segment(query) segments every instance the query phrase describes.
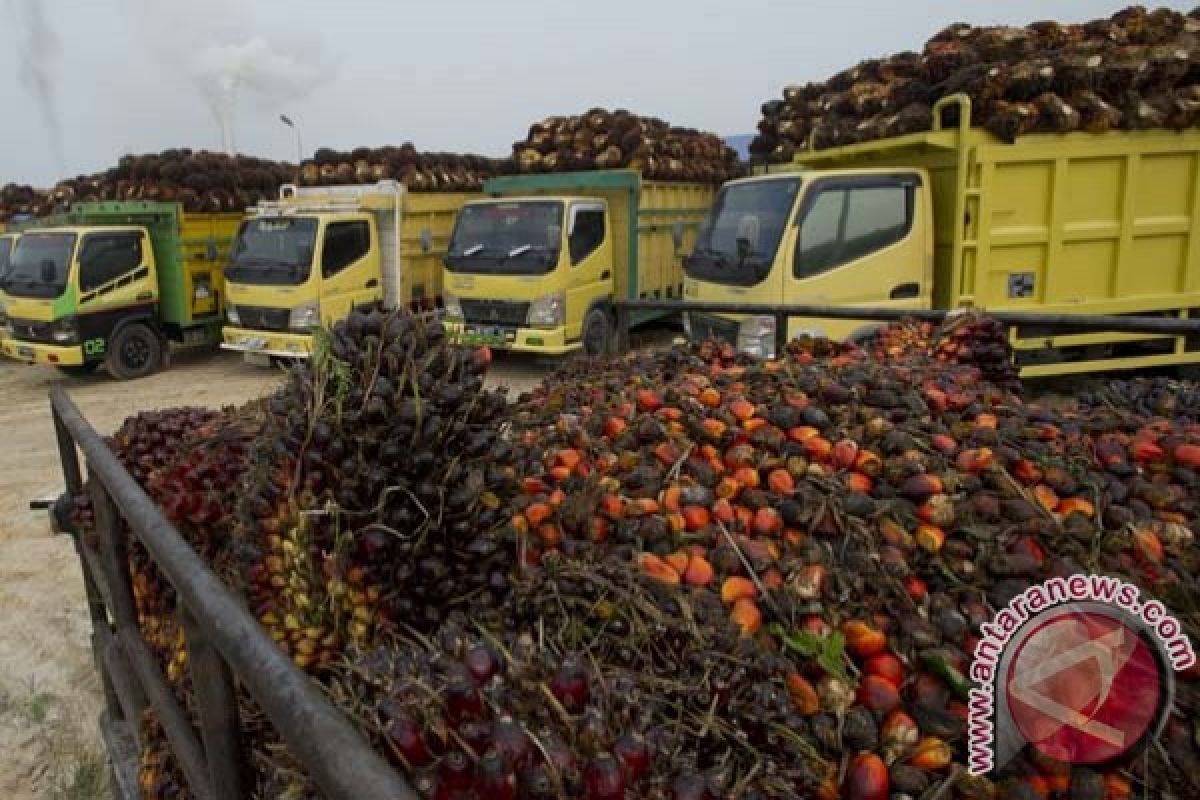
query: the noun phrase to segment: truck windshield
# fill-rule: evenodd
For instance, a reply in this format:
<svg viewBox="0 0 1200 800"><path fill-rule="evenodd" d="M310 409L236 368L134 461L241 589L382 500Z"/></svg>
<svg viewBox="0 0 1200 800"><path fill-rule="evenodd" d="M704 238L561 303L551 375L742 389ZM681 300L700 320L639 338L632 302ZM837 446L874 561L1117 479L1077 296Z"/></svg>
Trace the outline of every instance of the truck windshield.
<svg viewBox="0 0 1200 800"><path fill-rule="evenodd" d="M8 294L19 297L53 298L62 294L67 284L71 260L76 241L76 235L72 233L27 233L21 237L11 254L8 271L3 280L3 288Z"/></svg>
<svg viewBox="0 0 1200 800"><path fill-rule="evenodd" d="M684 269L690 277L716 283L736 285L751 285L761 282L769 272L801 184L799 176L728 185L720 191L713 207L700 231L693 254L684 260Z"/></svg>
<svg viewBox="0 0 1200 800"><path fill-rule="evenodd" d="M226 278L239 283L265 285L296 285L304 283L310 275L318 224L317 218L308 217L251 219L243 222L233 246L230 262L226 269Z"/></svg>
<svg viewBox="0 0 1200 800"><path fill-rule="evenodd" d="M511 203L483 203L465 206L459 211L445 261L448 269L453 272L508 274L541 274L551 271L558 262L561 243L563 203L555 201L524 201Z"/></svg>

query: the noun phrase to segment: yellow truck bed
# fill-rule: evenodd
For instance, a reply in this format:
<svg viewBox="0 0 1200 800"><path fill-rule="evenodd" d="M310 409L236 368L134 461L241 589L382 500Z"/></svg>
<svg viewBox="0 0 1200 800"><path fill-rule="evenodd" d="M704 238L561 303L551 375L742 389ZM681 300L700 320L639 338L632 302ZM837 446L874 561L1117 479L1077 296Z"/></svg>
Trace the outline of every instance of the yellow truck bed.
<svg viewBox="0 0 1200 800"><path fill-rule="evenodd" d="M798 154L794 164L809 168L925 167L931 175L935 215L935 305L940 308L971 307L983 309L1063 313L1144 314L1183 317L1200 308L1200 130L1175 131L1161 130L1029 135L1009 144L984 131L968 127L970 102L960 96L943 101L934 118L949 104L958 104L963 125L951 131L935 123L934 131L857 145ZM1025 329L1014 334L1014 345L1025 352L1056 348L1067 363L1026 367L1025 375L1091 371L1097 369L1200 362L1200 345L1182 337L1109 334L1052 336ZM1143 346L1139 355L1121 356L1122 346L1136 341Z"/></svg>

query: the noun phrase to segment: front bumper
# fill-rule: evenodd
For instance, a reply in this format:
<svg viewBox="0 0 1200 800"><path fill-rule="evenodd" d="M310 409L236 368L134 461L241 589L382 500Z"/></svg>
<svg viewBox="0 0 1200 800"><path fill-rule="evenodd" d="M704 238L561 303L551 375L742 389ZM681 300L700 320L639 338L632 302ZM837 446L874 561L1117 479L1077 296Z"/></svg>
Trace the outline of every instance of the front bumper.
<svg viewBox="0 0 1200 800"><path fill-rule="evenodd" d="M284 333L231 327L225 327L222 331L222 349L241 352L253 356L292 358L308 358L312 352L313 338L311 334Z"/></svg>
<svg viewBox="0 0 1200 800"><path fill-rule="evenodd" d="M460 321L447 321L445 325L447 332L454 340L466 345L487 345L492 348L517 352L537 353L547 355L562 355L582 349L581 341L567 342L565 325L552 329L536 329L521 327L471 324Z"/></svg>
<svg viewBox="0 0 1200 800"><path fill-rule="evenodd" d="M25 342L5 337L0 343L4 356L30 364L45 364L55 366L82 366L85 362L82 345L60 346Z"/></svg>

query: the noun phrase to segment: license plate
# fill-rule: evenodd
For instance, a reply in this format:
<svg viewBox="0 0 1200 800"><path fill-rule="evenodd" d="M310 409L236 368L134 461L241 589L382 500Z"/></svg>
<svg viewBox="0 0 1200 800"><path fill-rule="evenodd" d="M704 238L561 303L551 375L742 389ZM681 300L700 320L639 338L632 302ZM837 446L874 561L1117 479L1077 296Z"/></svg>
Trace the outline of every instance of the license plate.
<svg viewBox="0 0 1200 800"><path fill-rule="evenodd" d="M463 343L469 345L504 345L508 340L504 328L481 326L470 326L465 329L463 335Z"/></svg>
<svg viewBox="0 0 1200 800"><path fill-rule="evenodd" d="M31 360L35 360L35 352L32 347L22 346L18 346L17 351L19 357Z"/></svg>

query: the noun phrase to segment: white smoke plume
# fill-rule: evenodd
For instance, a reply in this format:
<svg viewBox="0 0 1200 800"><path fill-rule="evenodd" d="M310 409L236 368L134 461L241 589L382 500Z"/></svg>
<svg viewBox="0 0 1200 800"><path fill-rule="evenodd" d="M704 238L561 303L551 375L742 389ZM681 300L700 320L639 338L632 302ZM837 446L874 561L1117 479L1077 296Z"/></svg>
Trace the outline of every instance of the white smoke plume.
<svg viewBox="0 0 1200 800"><path fill-rule="evenodd" d="M63 52L61 40L52 26L47 22L41 0L11 0L10 5L19 33L17 40L17 54L20 67L20 80L35 101L45 126L49 145L59 168L64 168L65 161L62 125L57 103L57 91Z"/></svg>

